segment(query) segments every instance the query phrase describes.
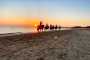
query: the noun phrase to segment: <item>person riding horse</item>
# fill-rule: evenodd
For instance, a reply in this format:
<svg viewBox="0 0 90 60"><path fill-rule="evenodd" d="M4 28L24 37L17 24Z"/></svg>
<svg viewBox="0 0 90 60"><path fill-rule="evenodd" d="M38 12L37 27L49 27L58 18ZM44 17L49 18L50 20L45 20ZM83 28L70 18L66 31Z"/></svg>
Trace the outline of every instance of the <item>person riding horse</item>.
<svg viewBox="0 0 90 60"><path fill-rule="evenodd" d="M37 27L37 31L43 31L44 27L43 23L42 22L41 20L40 23Z"/></svg>
<svg viewBox="0 0 90 60"><path fill-rule="evenodd" d="M38 32L41 31L50 29L51 30L61 29L61 26L59 26L55 25L55 26L51 24L49 26L48 24L44 25L43 24L41 20L40 23L37 27L37 30Z"/></svg>

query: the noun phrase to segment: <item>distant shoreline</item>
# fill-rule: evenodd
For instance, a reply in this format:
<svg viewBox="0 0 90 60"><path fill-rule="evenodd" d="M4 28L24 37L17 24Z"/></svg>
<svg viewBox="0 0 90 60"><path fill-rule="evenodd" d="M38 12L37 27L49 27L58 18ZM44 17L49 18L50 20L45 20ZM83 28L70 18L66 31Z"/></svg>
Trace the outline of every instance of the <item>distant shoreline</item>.
<svg viewBox="0 0 90 60"><path fill-rule="evenodd" d="M25 28L13 27L14 28L8 27L0 27L0 34L4 34L11 33L18 33L16 32L24 33L28 33L31 32L29 33L35 32L38 30L35 28ZM65 30L69 28L63 28L63 27L59 30ZM49 30L48 29L48 31L49 31Z"/></svg>
<svg viewBox="0 0 90 60"><path fill-rule="evenodd" d="M22 32L15 32L11 33L13 32L9 33L0 34L0 37L4 37L11 36L23 35L27 35L28 33L28 35L41 33L44 34L42 33L46 33L58 31L66 31L70 30L68 31L77 30L86 29L86 30L90 28L70 28L72 29L68 29L62 30L64 29L54 30L49 30L41 32L24 32L26 33Z"/></svg>
<svg viewBox="0 0 90 60"><path fill-rule="evenodd" d="M19 32L11 33L13 32L9 33L0 34L0 37L5 37L12 36L25 35L29 35L38 34L42 33L41 34L45 33L49 33L57 31L68 31L66 30L52 30L50 31L51 30L47 31L37 32L30 32L22 33L24 32ZM70 28L70 30L71 30L71 29Z"/></svg>

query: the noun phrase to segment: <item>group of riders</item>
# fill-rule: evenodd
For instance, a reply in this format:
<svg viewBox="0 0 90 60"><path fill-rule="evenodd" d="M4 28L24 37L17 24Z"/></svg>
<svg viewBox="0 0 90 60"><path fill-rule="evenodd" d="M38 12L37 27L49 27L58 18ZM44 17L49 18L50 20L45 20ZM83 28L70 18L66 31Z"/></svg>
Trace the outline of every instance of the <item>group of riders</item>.
<svg viewBox="0 0 90 60"><path fill-rule="evenodd" d="M48 24L44 25L40 20L40 23L37 27L37 31L39 31L50 30L61 29L61 26L54 25L50 24L49 26Z"/></svg>

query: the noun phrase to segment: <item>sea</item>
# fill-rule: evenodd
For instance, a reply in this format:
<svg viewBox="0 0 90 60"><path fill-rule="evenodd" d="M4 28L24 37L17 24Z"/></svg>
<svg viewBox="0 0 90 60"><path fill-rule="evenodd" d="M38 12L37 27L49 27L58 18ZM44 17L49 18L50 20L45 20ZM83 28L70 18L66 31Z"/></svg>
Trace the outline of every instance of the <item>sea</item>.
<svg viewBox="0 0 90 60"><path fill-rule="evenodd" d="M15 33L19 32L24 33L32 32L36 32L36 29L35 28L31 28L21 27L0 27L0 34L11 33Z"/></svg>
<svg viewBox="0 0 90 60"><path fill-rule="evenodd" d="M20 27L0 27L0 34L11 33L16 33L18 32L23 33L28 33L37 32L36 28L32 28ZM60 30L67 30L67 28L63 28ZM48 29L48 31L49 31L49 30Z"/></svg>

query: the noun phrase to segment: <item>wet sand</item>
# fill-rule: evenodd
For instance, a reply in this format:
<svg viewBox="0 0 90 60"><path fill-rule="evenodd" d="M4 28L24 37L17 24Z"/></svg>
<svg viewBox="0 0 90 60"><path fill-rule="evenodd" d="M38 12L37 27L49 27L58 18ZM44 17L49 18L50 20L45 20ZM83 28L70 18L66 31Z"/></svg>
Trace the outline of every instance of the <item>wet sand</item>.
<svg viewBox="0 0 90 60"><path fill-rule="evenodd" d="M6 36L0 37L0 60L90 60L90 29L75 29L71 30L67 30L57 31L44 32L34 33L18 34L11 36Z"/></svg>

